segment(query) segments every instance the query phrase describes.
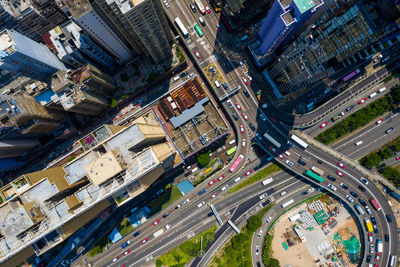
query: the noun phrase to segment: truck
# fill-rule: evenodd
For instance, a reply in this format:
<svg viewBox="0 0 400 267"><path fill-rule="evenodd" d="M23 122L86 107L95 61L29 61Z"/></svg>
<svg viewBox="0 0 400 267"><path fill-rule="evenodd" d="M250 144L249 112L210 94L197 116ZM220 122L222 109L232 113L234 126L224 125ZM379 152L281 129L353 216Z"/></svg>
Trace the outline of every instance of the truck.
<svg viewBox="0 0 400 267"><path fill-rule="evenodd" d="M271 178L265 179L267 180L262 181L262 185L264 186L272 182L273 180L272 176Z"/></svg>
<svg viewBox="0 0 400 267"><path fill-rule="evenodd" d="M369 219L365 218L364 220L366 228L367 228L368 232L373 232L373 229L371 221Z"/></svg>
<svg viewBox="0 0 400 267"><path fill-rule="evenodd" d="M383 251L383 244L381 240L380 239L376 239L376 248L377 252L382 253Z"/></svg>
<svg viewBox="0 0 400 267"><path fill-rule="evenodd" d="M278 148L282 147L280 146L282 145L271 136L267 133L264 133L264 137L274 145Z"/></svg>
<svg viewBox="0 0 400 267"><path fill-rule="evenodd" d="M362 208L357 204L354 205L354 206L359 214L360 215L364 215L364 212Z"/></svg>
<svg viewBox="0 0 400 267"><path fill-rule="evenodd" d="M153 235L155 238L159 236L163 233L164 233L164 229L159 229L161 230L156 231Z"/></svg>
<svg viewBox="0 0 400 267"><path fill-rule="evenodd" d="M324 173L325 172L320 169L314 166L313 165L310 169L315 173L319 175L319 176L323 176Z"/></svg>
<svg viewBox="0 0 400 267"><path fill-rule="evenodd" d="M282 208L285 208L295 202L293 201L295 200L291 199L290 200L286 202L281 205Z"/></svg>
<svg viewBox="0 0 400 267"><path fill-rule="evenodd" d="M335 115L335 116L331 118L332 122L334 122L339 119L343 116L344 116L344 112L341 112Z"/></svg>
<svg viewBox="0 0 400 267"><path fill-rule="evenodd" d="M380 205L379 204L375 198L370 198L369 200L373 207L378 211L382 210L381 209Z"/></svg>
<svg viewBox="0 0 400 267"><path fill-rule="evenodd" d="M205 7L204 7L203 3L199 0L195 0L195 3L202 14L203 15L207 14L206 13Z"/></svg>

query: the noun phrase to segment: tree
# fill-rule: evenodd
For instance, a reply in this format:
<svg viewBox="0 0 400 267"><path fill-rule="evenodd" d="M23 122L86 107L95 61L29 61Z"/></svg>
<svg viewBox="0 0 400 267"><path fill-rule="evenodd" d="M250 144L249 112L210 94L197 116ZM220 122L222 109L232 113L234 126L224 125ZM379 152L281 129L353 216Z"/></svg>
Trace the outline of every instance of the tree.
<svg viewBox="0 0 400 267"><path fill-rule="evenodd" d="M210 160L210 158L209 151L205 151L204 153L200 154L197 158L197 162L201 167L205 167L209 164Z"/></svg>
<svg viewBox="0 0 400 267"><path fill-rule="evenodd" d="M277 259L271 258L270 257L269 266L267 267L280 267L279 261Z"/></svg>
<svg viewBox="0 0 400 267"><path fill-rule="evenodd" d="M393 152L390 148L386 146L384 149L379 152L379 153L381 157L381 158L385 159L389 159L390 158L393 156Z"/></svg>
<svg viewBox="0 0 400 267"><path fill-rule="evenodd" d="M116 99L112 99L111 102L110 106L112 107L110 108L115 108L117 105L118 104Z"/></svg>
<svg viewBox="0 0 400 267"><path fill-rule="evenodd" d="M263 225L262 224L262 223L260 219L255 216L251 216L248 220L247 228L252 232L254 232Z"/></svg>
<svg viewBox="0 0 400 267"><path fill-rule="evenodd" d="M370 169L375 166L376 167L378 167L381 163L381 158L374 152L370 153L372 154L366 156L362 159L361 160L361 164L365 167L369 169Z"/></svg>

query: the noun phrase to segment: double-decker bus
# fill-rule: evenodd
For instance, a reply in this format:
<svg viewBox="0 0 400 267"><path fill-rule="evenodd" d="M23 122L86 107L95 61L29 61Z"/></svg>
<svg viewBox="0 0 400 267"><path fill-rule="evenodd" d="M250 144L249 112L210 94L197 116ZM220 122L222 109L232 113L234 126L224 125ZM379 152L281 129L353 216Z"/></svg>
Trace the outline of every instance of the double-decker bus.
<svg viewBox="0 0 400 267"><path fill-rule="evenodd" d="M307 176L321 183L325 180L324 179L316 174L308 170L307 170L303 173Z"/></svg>
<svg viewBox="0 0 400 267"><path fill-rule="evenodd" d="M178 27L182 34L184 38L187 38L189 36L188 32L181 21L179 17L176 17L175 19L175 23Z"/></svg>
<svg viewBox="0 0 400 267"><path fill-rule="evenodd" d="M234 171L244 158L244 156L242 155L240 155L233 164L229 170L230 172L234 172Z"/></svg>
<svg viewBox="0 0 400 267"><path fill-rule="evenodd" d="M199 25L196 24L194 27L194 28L199 36L199 37L203 37L203 33Z"/></svg>

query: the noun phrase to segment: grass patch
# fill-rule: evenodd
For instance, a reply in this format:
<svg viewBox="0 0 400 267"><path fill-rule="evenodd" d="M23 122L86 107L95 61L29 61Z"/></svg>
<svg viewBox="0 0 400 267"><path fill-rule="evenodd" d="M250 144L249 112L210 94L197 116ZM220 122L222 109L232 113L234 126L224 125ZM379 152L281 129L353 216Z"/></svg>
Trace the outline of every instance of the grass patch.
<svg viewBox="0 0 400 267"><path fill-rule="evenodd" d="M320 134L314 139L325 144L329 144L338 139L365 125L375 118L395 108L400 101L400 85L398 85L390 91L391 92L386 95L354 113Z"/></svg>
<svg viewBox="0 0 400 267"><path fill-rule="evenodd" d="M241 233L234 236L226 246L222 249L222 253L215 257L209 266L231 266L229 267L238 266L252 266L251 253L251 243L253 234L258 228L262 226L262 218L265 214L272 206L272 203L262 209L257 213L249 218L247 224L241 228Z"/></svg>
<svg viewBox="0 0 400 267"><path fill-rule="evenodd" d="M201 183L216 172L220 170L221 169L223 165L221 163L216 169L208 173L206 174L208 175L203 175L199 178L201 179L196 180L193 184L193 186L196 186Z"/></svg>
<svg viewBox="0 0 400 267"><path fill-rule="evenodd" d="M266 177L266 176L276 172L282 169L281 167L275 164L273 164L265 168L256 174L252 176L243 182L234 187L229 190L230 193L232 193L250 185Z"/></svg>
<svg viewBox="0 0 400 267"><path fill-rule="evenodd" d="M107 245L109 240L108 235L108 233L104 235L88 253L90 257L93 257L103 252L105 249Z"/></svg>
<svg viewBox="0 0 400 267"><path fill-rule="evenodd" d="M126 218L122 220L119 225L116 226L121 235L121 236L125 236L130 233L133 229L132 225L130 224L128 218Z"/></svg>
<svg viewBox="0 0 400 267"><path fill-rule="evenodd" d="M214 236L213 234L218 227L213 225L213 227L205 231L193 238L181 244L173 249L167 253L156 259L156 267L167 266L183 266L191 260L192 258L197 256L201 246L200 237L202 234L203 238L202 250L205 251L206 245L214 240Z"/></svg>
<svg viewBox="0 0 400 267"><path fill-rule="evenodd" d="M176 185L170 190L166 191L163 193L153 201L150 204L151 212L150 216L157 213L162 210L166 208L168 206L173 202L178 199L182 196L182 194Z"/></svg>

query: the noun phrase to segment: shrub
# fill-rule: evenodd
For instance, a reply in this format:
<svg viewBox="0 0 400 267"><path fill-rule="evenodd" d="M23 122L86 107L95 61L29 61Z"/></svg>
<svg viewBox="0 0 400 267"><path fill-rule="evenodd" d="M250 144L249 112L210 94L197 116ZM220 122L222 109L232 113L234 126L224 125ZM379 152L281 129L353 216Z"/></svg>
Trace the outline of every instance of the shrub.
<svg viewBox="0 0 400 267"><path fill-rule="evenodd" d="M117 100L116 99L112 99L111 101L111 105L110 103L111 108L115 108L118 104Z"/></svg>
<svg viewBox="0 0 400 267"><path fill-rule="evenodd" d="M208 165L210 161L210 157L209 153L211 152L208 151L206 151L204 152L197 157L197 163L202 167L204 167Z"/></svg>
<svg viewBox="0 0 400 267"><path fill-rule="evenodd" d="M387 179L391 182L397 187L400 187L400 171L397 169L390 166L387 166L380 170L380 173Z"/></svg>

